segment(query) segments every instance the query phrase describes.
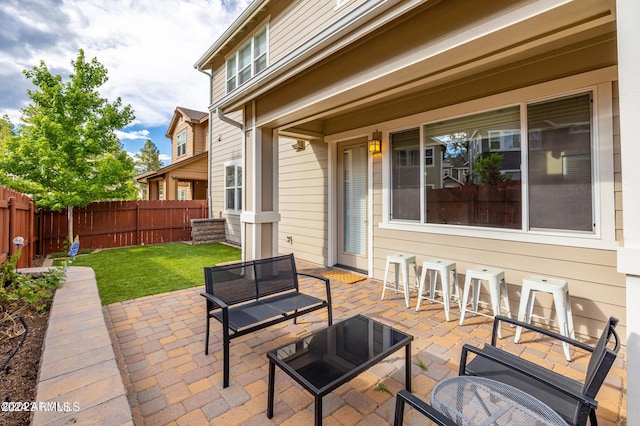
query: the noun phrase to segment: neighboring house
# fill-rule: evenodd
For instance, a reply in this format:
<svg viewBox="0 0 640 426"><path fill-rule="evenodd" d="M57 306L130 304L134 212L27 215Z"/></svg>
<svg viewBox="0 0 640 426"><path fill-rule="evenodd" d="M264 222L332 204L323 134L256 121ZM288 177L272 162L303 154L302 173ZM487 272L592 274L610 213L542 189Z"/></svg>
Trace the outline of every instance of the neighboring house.
<svg viewBox="0 0 640 426"><path fill-rule="evenodd" d="M172 155L171 164L158 170L143 174L136 177L144 191L143 198L150 200L186 200L207 199L208 177L208 128L209 118L208 113L180 107L176 107L166 135L172 141Z"/></svg>
<svg viewBox="0 0 640 426"><path fill-rule="evenodd" d="M638 56L640 2L624 0L421 1L373 0L321 0L314 2L286 0L256 0L197 61L196 68L211 75L211 148L217 155L210 160L210 212L230 218L228 231L241 241L245 259L290 252L303 259L329 266L340 265L382 280L387 254L398 251L415 253L419 261L442 256L455 260L461 273L475 263L505 269L515 312L522 279L530 273L561 277L569 282L577 335L597 336L610 315L620 318L618 330L627 344L630 376L627 400L640 400L640 314L626 306L640 299L640 197L636 117L640 117L640 63ZM505 153L503 162L493 167L512 178L504 183L485 170L482 182L473 181L478 190L506 197L475 212L470 199L461 198L457 217L438 202L445 191L474 191L466 181L461 188L439 188L427 181L429 162L443 158L433 148L434 139L444 143L455 140L467 145L470 176L492 152ZM382 132L382 152L369 153L368 142ZM640 407L628 407L630 424L640 423ZM235 177L230 188L225 176Z"/></svg>

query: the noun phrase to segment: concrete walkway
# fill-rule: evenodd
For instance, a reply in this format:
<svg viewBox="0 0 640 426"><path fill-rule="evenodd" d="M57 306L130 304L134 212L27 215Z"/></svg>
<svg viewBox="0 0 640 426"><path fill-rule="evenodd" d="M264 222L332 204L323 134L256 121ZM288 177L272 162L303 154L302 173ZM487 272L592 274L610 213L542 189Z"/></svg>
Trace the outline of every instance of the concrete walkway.
<svg viewBox="0 0 640 426"><path fill-rule="evenodd" d="M33 412L32 426L51 425L133 425L132 415L105 320L93 270L85 267L70 267L64 284L55 292L43 349L36 400L42 411Z"/></svg>
<svg viewBox="0 0 640 426"><path fill-rule="evenodd" d="M136 425L279 425L292 426L313 424L313 401L310 394L277 369L274 418L266 418L268 362L265 353L312 331L326 326L326 312L306 315L296 325L286 322L231 341L230 387L222 389L222 348L219 323L213 320L209 356L204 356L205 301L199 294L202 288L198 287L113 304L106 307L116 353ZM415 339L412 345L412 381L414 393L427 400L435 383L447 377L457 375L461 349L464 343L481 346L490 338L492 319L480 316L468 317L463 326L458 325L458 309L452 307L451 322L445 321L442 304L422 303L419 313L415 311L415 292L411 299L412 308L405 308L403 295L388 292L384 301L380 300L381 282L366 279L349 285L332 279L331 284L335 322L362 313L413 335ZM324 425L390 425L393 421L396 391L404 387L405 350L401 350L323 398ZM523 336L523 344L513 344L513 332L506 328L502 342L513 352L572 377L585 376L587 355L574 353L574 361L569 363L565 360L561 346L531 335ZM601 425L621 425L626 415L625 354L623 349L599 394L598 417ZM306 280L300 284L305 291L323 298L323 285ZM425 425L424 418L417 417L414 410L407 410L405 425ZM323 269L309 269L304 272L319 272Z"/></svg>

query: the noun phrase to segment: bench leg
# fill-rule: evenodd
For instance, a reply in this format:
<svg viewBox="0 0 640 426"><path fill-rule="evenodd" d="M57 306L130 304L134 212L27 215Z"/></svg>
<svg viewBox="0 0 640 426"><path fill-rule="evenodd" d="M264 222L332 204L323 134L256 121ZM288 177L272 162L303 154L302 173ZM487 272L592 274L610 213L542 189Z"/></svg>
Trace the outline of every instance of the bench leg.
<svg viewBox="0 0 640 426"><path fill-rule="evenodd" d="M230 371L229 373L230 365L229 367L230 361L230 353L229 349L230 343L228 329L224 328L223 335L223 369L224 367L223 376L223 388L227 388L229 385Z"/></svg>
<svg viewBox="0 0 640 426"><path fill-rule="evenodd" d="M208 312L207 315L206 333L205 340L205 355L208 355L209 344L210 324L210 318Z"/></svg>

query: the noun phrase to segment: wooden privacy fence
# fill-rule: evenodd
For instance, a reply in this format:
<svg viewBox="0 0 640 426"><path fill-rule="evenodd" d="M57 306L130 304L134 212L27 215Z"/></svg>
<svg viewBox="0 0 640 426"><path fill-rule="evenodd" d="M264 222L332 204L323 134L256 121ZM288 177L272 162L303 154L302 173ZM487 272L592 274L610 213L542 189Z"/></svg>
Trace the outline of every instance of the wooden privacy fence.
<svg viewBox="0 0 640 426"><path fill-rule="evenodd" d="M24 246L17 267L32 267L37 239L37 235L35 215L35 205L32 199L26 195L2 186L0 186L0 264L4 263L18 248L13 242L14 238L19 236L24 239Z"/></svg>
<svg viewBox="0 0 640 426"><path fill-rule="evenodd" d="M84 208L73 208L73 234L80 236L80 248L106 248L141 245L191 240L191 220L206 218L209 214L206 200L179 201L175 200L158 200L140 201L94 202ZM67 210L58 211L44 210L40 211L40 254L64 251L68 232L67 221Z"/></svg>

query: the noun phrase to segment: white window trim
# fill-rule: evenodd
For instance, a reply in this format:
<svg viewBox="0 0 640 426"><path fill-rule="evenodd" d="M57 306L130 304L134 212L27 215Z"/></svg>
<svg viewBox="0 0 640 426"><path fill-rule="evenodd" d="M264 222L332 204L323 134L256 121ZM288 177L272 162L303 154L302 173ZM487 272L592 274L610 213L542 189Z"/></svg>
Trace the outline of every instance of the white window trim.
<svg viewBox="0 0 640 426"><path fill-rule="evenodd" d="M436 166L436 162L435 158L436 152L435 148L432 146L428 146L424 148L425 156L425 167L430 168L430 167L434 167ZM430 165L426 164L426 157L427 157L426 153L427 151L431 151L431 156L432 164Z"/></svg>
<svg viewBox="0 0 640 426"><path fill-rule="evenodd" d="M255 63L257 58L254 55L255 48L254 44L256 35L261 34L264 30L266 39L266 67L269 67L269 58L270 46L269 39L270 33L268 24L266 24L257 31L244 43L230 55L225 59L225 93L230 93L247 84L251 79L257 75L255 69ZM248 45L250 45L251 58L250 60L251 74L248 80L242 83L239 80L240 71L239 64L239 52ZM228 63L232 58L235 60L235 74L232 76L227 75ZM235 87L231 90L229 90L228 83L231 78L235 78Z"/></svg>
<svg viewBox="0 0 640 426"><path fill-rule="evenodd" d="M223 207L223 212L226 214L239 215L242 213L242 209L237 209L233 210L231 209L227 209L227 197L226 174L227 167L231 167L243 169L243 160L239 159L235 160L224 162L223 169L223 190L224 194ZM239 188L244 190L244 170L242 170L243 180L241 185L233 187L236 189ZM237 198L236 199L236 206L237 204ZM237 191L235 196L237 197Z"/></svg>
<svg viewBox="0 0 640 426"><path fill-rule="evenodd" d="M443 108L390 121L386 123L380 123L380 128L386 129L383 144L383 182L390 182L391 176L390 168L391 164L389 133L419 127L422 141L423 124L430 122L454 118L490 110L508 105L521 104L557 98L583 92L592 91L594 101L593 140L594 196L594 218L596 229L595 233L583 234L576 232L519 230L470 226L430 224L393 220L389 220L391 208L390 203L391 197L389 185L383 185L382 222L378 225L381 229L483 238L501 240L615 250L618 245L615 239L615 210L613 144L613 118L612 81L616 80L617 72L615 66L604 69L552 81ZM523 170L523 186L527 184ZM520 142L526 149L526 139ZM528 229L528 224L523 223L523 229Z"/></svg>
<svg viewBox="0 0 640 426"><path fill-rule="evenodd" d="M186 129L178 133L178 134L176 138L176 157L181 157L185 155L187 155L186 154L187 133ZM181 144L180 139L180 138L184 134L184 138ZM181 147L184 147L183 151L181 154L180 151Z"/></svg>

